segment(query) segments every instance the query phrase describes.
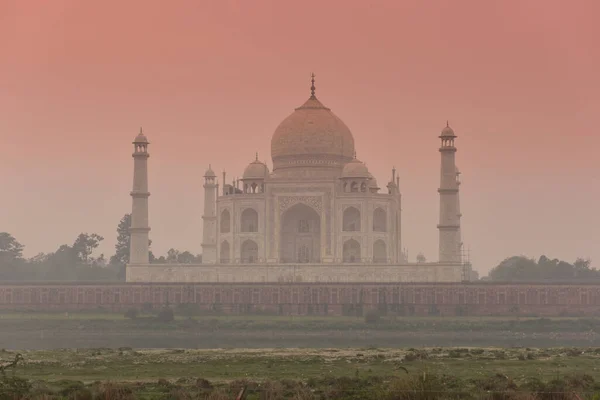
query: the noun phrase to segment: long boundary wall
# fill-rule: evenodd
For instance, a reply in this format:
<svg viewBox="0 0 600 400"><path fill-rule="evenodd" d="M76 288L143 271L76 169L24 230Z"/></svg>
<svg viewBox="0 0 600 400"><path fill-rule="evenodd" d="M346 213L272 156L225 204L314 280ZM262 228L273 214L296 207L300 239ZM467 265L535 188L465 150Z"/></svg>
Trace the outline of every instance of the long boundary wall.
<svg viewBox="0 0 600 400"><path fill-rule="evenodd" d="M295 283L261 284L244 283L178 284L118 283L112 284L90 283L5 283L0 285L0 310L39 310L58 311L103 309L113 311L121 311L131 308L174 306L181 304L190 304L208 312L229 313L268 313L288 315L360 315L368 309L377 309L402 315L440 315L444 316L463 315L520 315L543 316L600 316L600 285L596 284L458 283L352 283Z"/></svg>

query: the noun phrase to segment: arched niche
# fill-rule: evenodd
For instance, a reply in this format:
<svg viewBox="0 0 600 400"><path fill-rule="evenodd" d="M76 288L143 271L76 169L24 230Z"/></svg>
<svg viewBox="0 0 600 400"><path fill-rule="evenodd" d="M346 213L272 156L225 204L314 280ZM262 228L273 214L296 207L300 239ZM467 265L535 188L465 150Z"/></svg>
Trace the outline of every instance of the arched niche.
<svg viewBox="0 0 600 400"><path fill-rule="evenodd" d="M298 203L286 210L281 217L281 227L279 247L280 262L285 263L319 263L321 258L321 222L320 215L311 207L303 203Z"/></svg>
<svg viewBox="0 0 600 400"><path fill-rule="evenodd" d="M258 212L252 208L246 208L241 215L241 232L247 233L254 232L258 232Z"/></svg>
<svg viewBox="0 0 600 400"><path fill-rule="evenodd" d="M226 264L230 263L230 246L229 242L226 240L221 243L220 248L220 263L222 264Z"/></svg>
<svg viewBox="0 0 600 400"><path fill-rule="evenodd" d="M343 263L356 263L361 261L361 247L359 242L354 239L350 239L345 241L343 245Z"/></svg>
<svg viewBox="0 0 600 400"><path fill-rule="evenodd" d="M379 240L375 241L373 245L373 262L376 263L387 263L387 248L386 244L383 240L379 239Z"/></svg>
<svg viewBox="0 0 600 400"><path fill-rule="evenodd" d="M231 229L231 216L229 210L226 209L221 212L220 219L220 232L223 233L229 233Z"/></svg>
<svg viewBox="0 0 600 400"><path fill-rule="evenodd" d="M357 231L361 231L361 218L360 211L355 207L349 207L344 210L343 215L343 219L342 230L348 232Z"/></svg>
<svg viewBox="0 0 600 400"><path fill-rule="evenodd" d="M386 211L379 207L374 210L373 215L373 231L376 232L387 232L387 215Z"/></svg>
<svg viewBox="0 0 600 400"><path fill-rule="evenodd" d="M241 252L240 254L241 262L245 264L250 264L258 262L258 246L256 242L252 240L248 239L243 242L241 246Z"/></svg>

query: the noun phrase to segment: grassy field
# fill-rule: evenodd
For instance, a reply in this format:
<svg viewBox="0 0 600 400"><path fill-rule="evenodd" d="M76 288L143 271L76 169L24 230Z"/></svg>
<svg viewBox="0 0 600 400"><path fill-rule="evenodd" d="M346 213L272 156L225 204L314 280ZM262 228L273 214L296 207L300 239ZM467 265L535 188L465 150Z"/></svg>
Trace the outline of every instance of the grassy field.
<svg viewBox="0 0 600 400"><path fill-rule="evenodd" d="M505 399L520 398L568 399L599 398L595 393L600 393L600 348L507 349L489 348L424 348L292 349L174 349L150 350L123 348L119 349L81 349L46 351L22 351L23 361L4 378L4 384L0 386L0 397L12 391L26 391L28 397L38 396L72 398L166 398L233 399L240 388L247 387L249 399L390 399L481 398ZM16 352L2 351L0 357L5 363L14 358Z"/></svg>
<svg viewBox="0 0 600 400"><path fill-rule="evenodd" d="M361 317L341 317L254 315L176 315L174 321L162 322L153 314L141 314L132 319L120 313L92 312L82 313L0 313L0 348L15 349L98 348L138 347L151 348L235 348L300 347L313 348L340 347L491 346L509 347L520 346L543 347L578 346L600 346L600 318L548 318L468 317L396 317L392 315L382 316L374 322Z"/></svg>

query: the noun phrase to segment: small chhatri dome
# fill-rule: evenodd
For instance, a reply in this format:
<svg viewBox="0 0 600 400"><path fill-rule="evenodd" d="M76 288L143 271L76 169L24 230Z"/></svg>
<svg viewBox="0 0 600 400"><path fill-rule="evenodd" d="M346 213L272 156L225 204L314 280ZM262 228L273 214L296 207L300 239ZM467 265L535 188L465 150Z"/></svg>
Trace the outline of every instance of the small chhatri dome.
<svg viewBox="0 0 600 400"><path fill-rule="evenodd" d="M351 161L344 166L341 177L344 178L360 178L369 179L373 177L369 172L365 164L357 159L355 155L352 161Z"/></svg>
<svg viewBox="0 0 600 400"><path fill-rule="evenodd" d="M344 122L333 113L315 97L314 73L311 77L311 97L278 125L272 137L271 144L271 150L274 170L281 168L333 167L338 168L351 160L354 153L354 139L351 132Z"/></svg>
<svg viewBox="0 0 600 400"><path fill-rule="evenodd" d="M243 174L243 180L261 179L265 179L269 174L269 170L266 164L258 160L258 154L257 152L255 160L246 167Z"/></svg>
<svg viewBox="0 0 600 400"><path fill-rule="evenodd" d="M216 176L216 175L212 169L210 163L209 166L204 175L204 177L208 177L215 178Z"/></svg>
<svg viewBox="0 0 600 400"><path fill-rule="evenodd" d="M140 130L138 134L135 138L133 143L136 144L148 144L149 142L147 138L144 134L142 129L140 126Z"/></svg>
<svg viewBox="0 0 600 400"><path fill-rule="evenodd" d="M456 136L453 130L449 125L448 121L447 120L447 124L442 131L441 134L442 137L450 137L448 136L454 137Z"/></svg>

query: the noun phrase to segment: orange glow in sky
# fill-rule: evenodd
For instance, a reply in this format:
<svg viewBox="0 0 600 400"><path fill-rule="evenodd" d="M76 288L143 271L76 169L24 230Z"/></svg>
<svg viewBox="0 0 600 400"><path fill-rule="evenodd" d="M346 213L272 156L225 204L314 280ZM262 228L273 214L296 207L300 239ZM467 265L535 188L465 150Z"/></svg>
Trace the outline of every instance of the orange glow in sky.
<svg viewBox="0 0 600 400"><path fill-rule="evenodd" d="M421 250L430 261L437 259L437 236L439 168L438 135L448 119L457 135L457 163L462 173L461 202L464 243L471 248L474 267L484 273L506 257L520 254L536 257L542 254L571 261L578 257L592 257L592 265L600 268L600 218L597 207L600 196L600 166L598 161L600 113L599 1L520 0L492 1L468 0L306 1L156 1L0 0L0 164L4 173L0 206L0 231L10 232L26 246L26 256L56 250L60 244L72 243L79 232L95 232L106 237L102 250L108 257L113 253L117 222L131 208L132 140L142 125L150 141L150 222L154 253L163 254L171 247L201 253L202 174L210 162L219 176L224 168L230 177L239 176L256 153L270 165L270 138L278 123L309 97L310 73L315 71L317 97L347 124L354 134L357 154L381 183L389 181L393 165L398 170L403 201L403 240L412 261Z"/></svg>

